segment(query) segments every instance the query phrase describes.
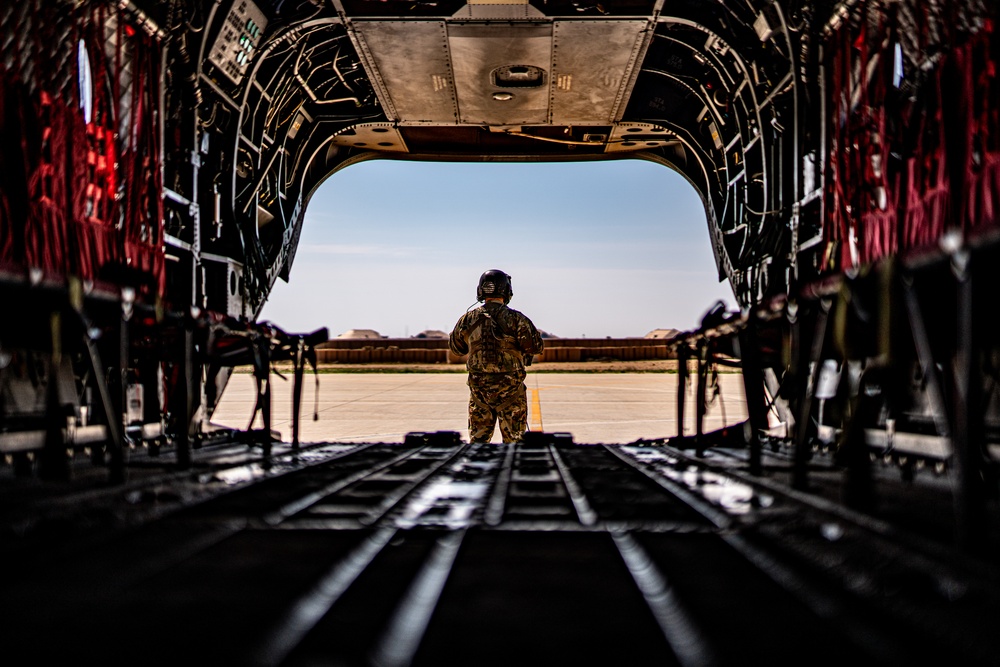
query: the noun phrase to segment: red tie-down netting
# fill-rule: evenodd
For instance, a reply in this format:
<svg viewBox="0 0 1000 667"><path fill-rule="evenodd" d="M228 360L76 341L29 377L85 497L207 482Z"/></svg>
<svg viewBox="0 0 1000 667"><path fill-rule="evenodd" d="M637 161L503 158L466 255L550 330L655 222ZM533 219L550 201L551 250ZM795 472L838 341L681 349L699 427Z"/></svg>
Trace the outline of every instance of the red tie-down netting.
<svg viewBox="0 0 1000 667"><path fill-rule="evenodd" d="M159 44L127 24L118 13L99 3L66 4L31 0L4 17L3 33L17 36L5 43L0 63L0 268L8 275L40 270L46 279L61 280L74 275L85 281L135 282L140 298L151 300L165 293L159 132L156 125L160 95ZM89 66L90 78L80 75Z"/></svg>
<svg viewBox="0 0 1000 667"><path fill-rule="evenodd" d="M902 87L897 88L894 72L901 27L893 10L870 11L856 23L845 23L831 39L828 51L827 143L825 229L828 262L825 269L835 271L866 264L902 251L932 246L951 228L970 234L1000 224L1000 125L998 121L997 38L992 21L986 20L974 34L943 35L929 26L932 19L919 4L908 8L907 38L916 52L939 54L930 73L906 72ZM942 38L952 39L951 45L941 48ZM912 85L920 86L919 95L912 96Z"/></svg>

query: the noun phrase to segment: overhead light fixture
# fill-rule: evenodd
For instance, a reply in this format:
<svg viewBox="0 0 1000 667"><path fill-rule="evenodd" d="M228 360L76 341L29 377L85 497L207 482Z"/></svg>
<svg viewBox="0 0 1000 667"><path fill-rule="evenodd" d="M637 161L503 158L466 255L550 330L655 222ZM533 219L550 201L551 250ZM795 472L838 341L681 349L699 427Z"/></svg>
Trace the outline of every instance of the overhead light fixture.
<svg viewBox="0 0 1000 667"><path fill-rule="evenodd" d="M499 91L493 93L492 96L494 100L503 102L512 100L515 94L507 92Z"/></svg>

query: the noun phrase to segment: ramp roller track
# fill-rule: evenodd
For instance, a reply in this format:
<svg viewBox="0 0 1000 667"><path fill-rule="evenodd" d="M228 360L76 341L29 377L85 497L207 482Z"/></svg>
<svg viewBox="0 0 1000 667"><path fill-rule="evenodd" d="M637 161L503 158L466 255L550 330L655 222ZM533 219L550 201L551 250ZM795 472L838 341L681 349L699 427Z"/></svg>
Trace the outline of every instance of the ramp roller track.
<svg viewBox="0 0 1000 667"><path fill-rule="evenodd" d="M501 446L464 444L455 433L411 434L404 444L318 445L276 460L270 470L223 447L200 480L212 488L198 497L185 487L199 483L197 473L159 478L153 487L170 508L123 520L96 537L78 536L57 552L36 537L5 551L7 578L0 618L13 664L85 658L118 664L140 654L144 663L223 662L234 664L676 664L680 665L902 663L931 659L989 664L999 647L990 629L1000 610L996 572L980 561L964 561L937 545L765 479L745 477L733 460L710 451L701 459L661 444L577 445L565 434L533 434L523 443ZM107 501L107 513L157 499L134 483L132 503Z"/></svg>

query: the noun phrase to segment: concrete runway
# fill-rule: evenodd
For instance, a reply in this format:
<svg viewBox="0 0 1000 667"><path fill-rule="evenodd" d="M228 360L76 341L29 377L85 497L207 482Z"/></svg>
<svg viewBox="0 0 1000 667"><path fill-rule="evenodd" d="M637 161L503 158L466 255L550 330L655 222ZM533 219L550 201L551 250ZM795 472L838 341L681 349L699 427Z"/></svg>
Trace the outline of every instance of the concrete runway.
<svg viewBox="0 0 1000 667"><path fill-rule="evenodd" d="M468 439L467 417L468 393L465 373L329 373L320 375L318 421L313 421L315 379L307 374L303 389L301 442L402 442L407 432L448 430L461 432L464 441ZM529 430L572 433L577 443L630 443L642 438L670 437L677 434L676 412L677 374L645 373L528 373ZM241 373L233 375L213 418L213 423L234 428L246 428L255 399L253 376ZM710 406L706 419L706 432L747 418L740 374L720 374L721 397ZM283 441L291 441L291 383L273 375L272 428L281 432ZM694 383L689 388L685 412L686 434L694 434ZM492 441L500 442L499 428Z"/></svg>

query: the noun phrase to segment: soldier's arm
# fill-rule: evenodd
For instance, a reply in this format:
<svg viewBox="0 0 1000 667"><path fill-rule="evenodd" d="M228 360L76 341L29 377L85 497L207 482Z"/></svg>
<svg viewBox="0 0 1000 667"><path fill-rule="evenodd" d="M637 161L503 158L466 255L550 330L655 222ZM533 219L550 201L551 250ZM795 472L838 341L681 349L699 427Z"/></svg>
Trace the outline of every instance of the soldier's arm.
<svg viewBox="0 0 1000 667"><path fill-rule="evenodd" d="M537 354L542 351L544 345L543 340L531 320L526 317L521 317L519 324L519 344L523 352L530 354Z"/></svg>
<svg viewBox="0 0 1000 667"><path fill-rule="evenodd" d="M449 345L452 352L457 355L464 355L468 354L469 350L467 338L467 333L465 329L465 323L466 317L462 316L456 324L449 338Z"/></svg>

